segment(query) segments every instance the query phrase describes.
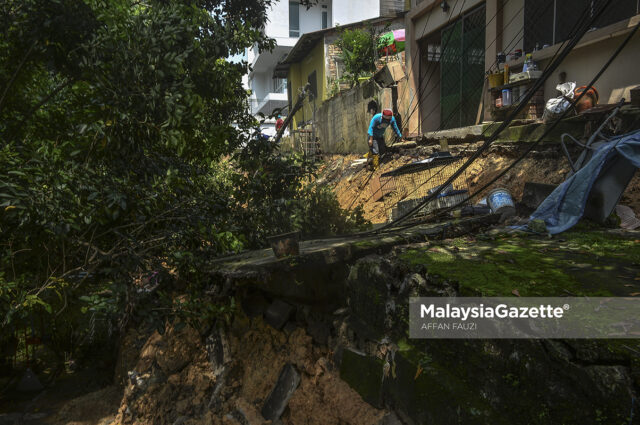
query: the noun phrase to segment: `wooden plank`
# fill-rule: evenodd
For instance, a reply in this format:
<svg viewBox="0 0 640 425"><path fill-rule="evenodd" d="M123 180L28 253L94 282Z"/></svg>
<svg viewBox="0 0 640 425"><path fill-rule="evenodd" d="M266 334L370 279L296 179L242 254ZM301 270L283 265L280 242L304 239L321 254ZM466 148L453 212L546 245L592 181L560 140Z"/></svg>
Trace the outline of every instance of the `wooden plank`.
<svg viewBox="0 0 640 425"><path fill-rule="evenodd" d="M382 199L383 195L381 188L381 185L379 176L375 176L370 180L370 185L371 195L373 202L377 202Z"/></svg>
<svg viewBox="0 0 640 425"><path fill-rule="evenodd" d="M484 107L485 93L487 89L488 83L488 78L485 77L484 80L482 91L482 95L479 104L476 117L475 124L477 125L481 123L482 122Z"/></svg>

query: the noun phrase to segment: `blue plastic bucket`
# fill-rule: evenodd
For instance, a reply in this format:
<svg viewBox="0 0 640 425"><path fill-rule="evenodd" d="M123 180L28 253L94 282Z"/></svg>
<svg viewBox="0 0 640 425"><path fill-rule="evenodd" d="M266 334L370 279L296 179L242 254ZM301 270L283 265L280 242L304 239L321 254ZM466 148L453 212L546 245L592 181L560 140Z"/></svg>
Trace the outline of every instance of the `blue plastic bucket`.
<svg viewBox="0 0 640 425"><path fill-rule="evenodd" d="M510 193L507 189L501 188L496 188L489 192L487 198L487 202L492 212L495 213L500 212L501 209L509 207L511 208L515 208L515 205Z"/></svg>

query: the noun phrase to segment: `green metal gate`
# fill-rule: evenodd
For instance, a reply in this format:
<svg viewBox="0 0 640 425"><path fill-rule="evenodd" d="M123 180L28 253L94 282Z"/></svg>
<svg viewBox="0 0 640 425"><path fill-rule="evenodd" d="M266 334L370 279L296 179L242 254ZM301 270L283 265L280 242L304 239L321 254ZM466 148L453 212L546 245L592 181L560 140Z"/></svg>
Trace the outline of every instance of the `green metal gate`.
<svg viewBox="0 0 640 425"><path fill-rule="evenodd" d="M482 5L462 17L452 24L441 31L441 65L440 69L441 107L440 127L444 129L471 125L475 123L480 100L483 94L482 90L485 72L485 6Z"/></svg>

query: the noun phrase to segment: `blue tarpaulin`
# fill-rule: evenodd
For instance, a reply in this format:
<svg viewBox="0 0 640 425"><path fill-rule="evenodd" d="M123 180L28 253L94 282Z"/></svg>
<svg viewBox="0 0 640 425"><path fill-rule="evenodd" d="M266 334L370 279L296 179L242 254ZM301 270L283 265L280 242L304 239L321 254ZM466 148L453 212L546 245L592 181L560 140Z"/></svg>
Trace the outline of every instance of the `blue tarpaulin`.
<svg viewBox="0 0 640 425"><path fill-rule="evenodd" d="M598 177L604 165L617 155L621 155L627 159L636 167L640 167L640 130L615 138L598 148L589 162L555 189L540 205L535 212L531 215L530 220L544 220L547 230L551 234L556 234L566 231L577 223L584 214L586 203L594 183Z"/></svg>

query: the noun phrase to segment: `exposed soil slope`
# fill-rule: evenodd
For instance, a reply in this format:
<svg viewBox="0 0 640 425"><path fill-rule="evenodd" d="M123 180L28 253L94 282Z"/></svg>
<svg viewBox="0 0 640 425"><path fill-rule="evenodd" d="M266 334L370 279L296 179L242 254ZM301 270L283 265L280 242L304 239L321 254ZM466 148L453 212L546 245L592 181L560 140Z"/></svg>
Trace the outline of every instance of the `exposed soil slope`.
<svg viewBox="0 0 640 425"><path fill-rule="evenodd" d="M374 201L372 195L372 181L384 173L411 162L428 158L432 152L437 151L439 147L429 146L404 151L390 155L373 174L365 169L363 165L352 166L360 157L356 155L342 156L330 156L326 158L327 164L321 171L321 180L333 186L342 208L351 209L362 205L365 217L375 223L382 223L387 220L390 211L386 209L383 200ZM487 191L495 187L503 187L509 189L515 200L521 199L525 182L560 184L568 175L570 168L558 145L546 145L534 151L494 184L474 198L475 203L485 195ZM526 147L525 143L493 146L489 152L477 159L466 171L466 178L472 193L483 186L509 166ZM632 180L620 202L640 213L640 176L636 175ZM467 158L477 146L453 146L450 151L454 155L461 153Z"/></svg>

